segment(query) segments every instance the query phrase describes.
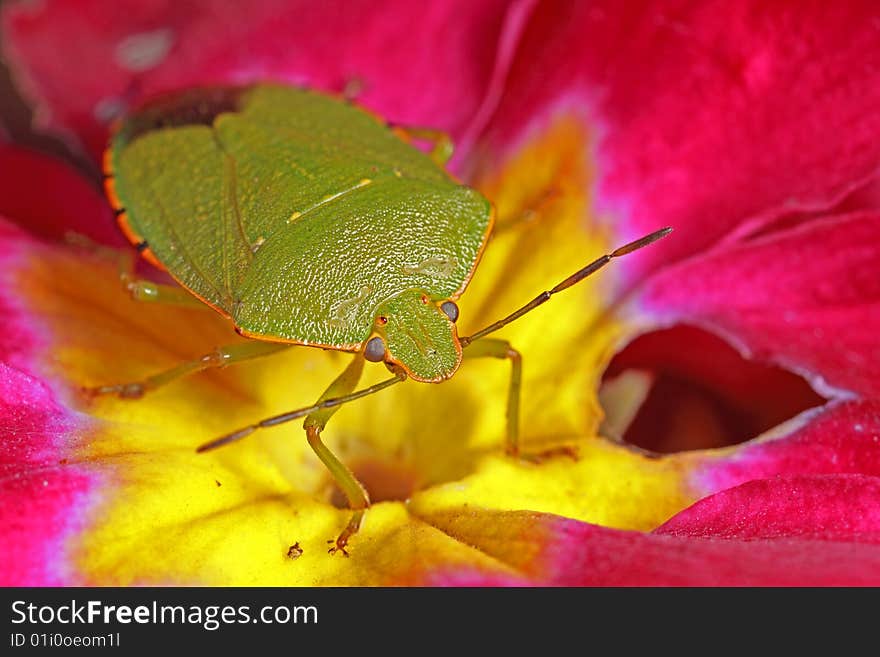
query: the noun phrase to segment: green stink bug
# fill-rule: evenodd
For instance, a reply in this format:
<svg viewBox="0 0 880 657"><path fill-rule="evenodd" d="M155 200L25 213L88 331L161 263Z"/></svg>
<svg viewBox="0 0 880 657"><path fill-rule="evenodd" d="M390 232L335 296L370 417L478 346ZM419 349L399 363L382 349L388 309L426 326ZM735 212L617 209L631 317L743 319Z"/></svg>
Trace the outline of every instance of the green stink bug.
<svg viewBox="0 0 880 657"><path fill-rule="evenodd" d="M105 187L124 233L147 259L168 272L184 289L124 277L125 284L137 299L208 305L227 318L248 342L220 348L200 358L134 383L102 386L94 392L133 398L191 372L267 355L295 344L353 352L358 355L315 404L257 422L200 447L201 452L241 439L259 429L304 417L308 441L346 495L354 515L329 550L344 552L350 538L358 529L370 499L360 483L320 440L321 431L339 406L408 379L436 384L454 375L467 348L469 357L508 358L513 366L508 403L508 453L517 454L520 355L505 341L485 337L601 268L613 258L634 251L666 235L671 229L664 228L599 258L516 311L468 337L457 336L458 297L464 292L490 235L494 208L480 193L455 181L443 168L451 152L448 138L434 131L391 127L378 117L340 98L288 86L260 83L252 86L196 89L157 99L129 115L116 129L104 157ZM370 387L355 390L365 361L382 362L395 376ZM412 138L435 143L429 155L412 145Z"/></svg>

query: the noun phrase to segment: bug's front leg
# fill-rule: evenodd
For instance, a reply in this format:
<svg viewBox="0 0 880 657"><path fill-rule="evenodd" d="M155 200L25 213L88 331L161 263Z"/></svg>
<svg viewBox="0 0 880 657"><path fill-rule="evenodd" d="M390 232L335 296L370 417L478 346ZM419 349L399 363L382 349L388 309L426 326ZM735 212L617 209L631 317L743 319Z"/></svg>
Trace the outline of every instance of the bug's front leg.
<svg viewBox="0 0 880 657"><path fill-rule="evenodd" d="M353 513L348 524L336 539L327 542L334 544L327 550L331 554L339 552L348 557L346 549L348 541L359 529L366 511L371 504L366 490L351 472L332 452L321 440L320 435L329 419L339 409L337 405L320 409L307 416L304 425L308 442L318 457L328 469L346 496ZM319 399L318 403L327 399L343 397L353 391L359 381L365 360L362 354L358 354L353 361L331 384Z"/></svg>
<svg viewBox="0 0 880 657"><path fill-rule="evenodd" d="M482 338L468 344L463 353L464 358L471 358L492 357L502 359L508 359L511 363L511 376L508 391L508 396L506 416L507 428L507 439L506 452L512 456L518 456L520 452L519 435L519 413L522 372L522 359L520 353L505 340L490 338Z"/></svg>
<svg viewBox="0 0 880 657"><path fill-rule="evenodd" d="M507 455L535 462L539 462L554 456L565 456L577 460L577 450L569 445L565 445L541 449L523 449L519 439L519 412L520 392L522 388L522 355L505 340L498 340L494 338L481 338L465 344L464 358L503 358L510 361L510 384L507 389Z"/></svg>
<svg viewBox="0 0 880 657"><path fill-rule="evenodd" d="M520 442L519 429L519 419L522 377L522 356L506 340L490 338L480 338L471 342L466 342L463 356L468 359L490 357L509 360L511 364L511 375L508 390L506 417L507 431L506 452L509 456L535 462L539 462L549 457L563 455L577 460L577 451L573 447L565 445L541 449L532 449L524 450Z"/></svg>

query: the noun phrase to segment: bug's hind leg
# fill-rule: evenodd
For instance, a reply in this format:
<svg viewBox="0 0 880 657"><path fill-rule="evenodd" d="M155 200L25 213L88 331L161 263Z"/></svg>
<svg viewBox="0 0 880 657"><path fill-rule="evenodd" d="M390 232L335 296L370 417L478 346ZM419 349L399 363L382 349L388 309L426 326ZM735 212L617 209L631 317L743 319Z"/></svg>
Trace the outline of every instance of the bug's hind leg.
<svg viewBox="0 0 880 657"><path fill-rule="evenodd" d="M120 281L124 290L128 292L132 298L137 301L183 306L204 309L211 309L208 305L181 287L170 285L158 284L145 279L138 279L128 272L120 271Z"/></svg>
<svg viewBox="0 0 880 657"><path fill-rule="evenodd" d="M124 399L137 399L147 392L154 390L184 376L209 369L218 368L275 353L292 345L253 340L217 348L202 356L157 373L140 381L88 388L87 392L94 395L114 394Z"/></svg>
<svg viewBox="0 0 880 657"><path fill-rule="evenodd" d="M136 278L135 269L135 255L133 251L116 249L96 243L86 236L76 233L69 233L64 237L67 243L86 250L106 260L116 262L121 286L134 300L204 309L211 309L208 305L182 288L174 285L159 284L149 280Z"/></svg>
<svg viewBox="0 0 880 657"><path fill-rule="evenodd" d="M130 251L118 252L117 258L120 283L125 291L136 301L174 305L204 309L210 309L208 305L181 287L173 285L159 284L149 280L136 278L135 269L135 261L134 254ZM153 257L150 261L159 266L158 262Z"/></svg>
<svg viewBox="0 0 880 657"><path fill-rule="evenodd" d="M411 126L406 126L394 125L393 128L400 136L409 141L423 141L429 143L432 148L430 155L434 162L440 166L445 166L451 158L454 150L454 145L450 136L444 132L436 129Z"/></svg>
<svg viewBox="0 0 880 657"><path fill-rule="evenodd" d="M349 540L359 529L365 513L370 504L368 493L352 473L331 451L321 440L320 434L333 414L338 410L339 406L335 405L320 409L308 415L304 422L308 443L330 472L345 495L353 513L347 525L336 539L327 542L333 544L327 551L331 554L339 552L348 557L346 546ZM365 360L362 354L358 354L350 365L332 382L319 399L317 403L330 399L342 397L351 393L355 388L360 378Z"/></svg>

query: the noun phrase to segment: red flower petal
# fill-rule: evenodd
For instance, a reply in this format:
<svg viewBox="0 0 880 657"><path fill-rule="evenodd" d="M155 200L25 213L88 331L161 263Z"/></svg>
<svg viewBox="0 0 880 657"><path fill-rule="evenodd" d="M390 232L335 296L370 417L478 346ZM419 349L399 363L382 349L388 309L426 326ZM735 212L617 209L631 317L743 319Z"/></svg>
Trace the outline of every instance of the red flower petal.
<svg viewBox="0 0 880 657"><path fill-rule="evenodd" d="M828 218L734 246L722 246L707 255L669 267L653 277L639 295L641 307L662 325L680 321L698 324L730 336L759 360L771 361L807 375L820 389L824 384L869 396L880 396L880 379L875 374L880 365L880 342L876 334L880 319L880 213L861 213Z"/></svg>
<svg viewBox="0 0 880 657"><path fill-rule="evenodd" d="M782 477L749 482L702 499L658 528L654 533L679 536L752 540L794 537L812 538L827 541L880 543L880 478L861 475L815 475L809 476Z"/></svg>
<svg viewBox="0 0 880 657"><path fill-rule="evenodd" d="M109 207L102 194L84 178L60 160L23 148L10 145L0 145L0 178L4 182L0 189L0 213L13 220L34 235L59 240L72 231L106 244L121 246L124 241L116 225Z"/></svg>
<svg viewBox="0 0 880 657"><path fill-rule="evenodd" d="M271 0L243 3L218 1L192 4L163 0L65 2L60 0L35 5L20 2L4 12L5 49L19 81L36 105L45 128L77 134L96 154L104 145L107 121L142 95L207 82L279 78L337 92L349 85L363 88L358 100L397 122L427 124L461 136L476 114L498 66L502 70L529 3L510 5L508 0L475 3L433 2L428 5L399 0L377 4L369 1L319 2Z"/></svg>
<svg viewBox="0 0 880 657"><path fill-rule="evenodd" d="M510 75L509 90L501 102L491 138L497 146L518 139L547 111L572 110L601 124L605 135L599 149L599 204L625 219L624 234L633 237L670 224L678 230L674 236L628 260L625 269L632 280L657 265L699 251L738 230L754 230L782 213L827 207L876 174L880 153L880 113L873 110L880 102L880 42L877 38L878 4L867 0L829 6L796 2L674 3L643 1L639 2L543 3L532 17Z"/></svg>

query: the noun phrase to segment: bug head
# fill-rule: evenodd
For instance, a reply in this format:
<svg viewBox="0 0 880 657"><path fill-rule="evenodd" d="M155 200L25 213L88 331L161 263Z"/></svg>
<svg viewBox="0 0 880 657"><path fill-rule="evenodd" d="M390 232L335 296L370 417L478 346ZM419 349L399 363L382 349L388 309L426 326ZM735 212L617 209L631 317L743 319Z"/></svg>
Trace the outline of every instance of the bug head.
<svg viewBox="0 0 880 657"><path fill-rule="evenodd" d="M462 352L455 323L458 317L458 308L452 300L436 301L420 290L409 290L395 296L379 305L375 314L374 335L365 343L364 354L369 361L382 361L402 367L413 380L426 382L439 382L452 376L461 362Z"/></svg>

